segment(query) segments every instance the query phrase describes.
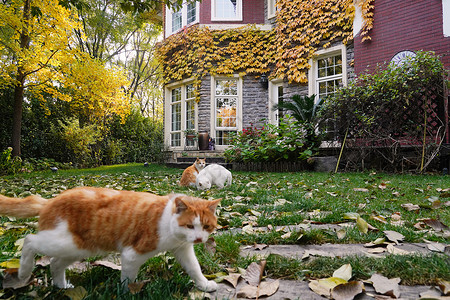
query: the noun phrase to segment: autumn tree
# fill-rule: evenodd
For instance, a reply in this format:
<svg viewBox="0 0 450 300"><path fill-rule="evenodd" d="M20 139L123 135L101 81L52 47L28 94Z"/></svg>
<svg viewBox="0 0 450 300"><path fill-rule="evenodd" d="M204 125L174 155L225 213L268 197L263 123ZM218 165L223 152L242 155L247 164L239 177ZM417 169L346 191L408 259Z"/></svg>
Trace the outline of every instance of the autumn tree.
<svg viewBox="0 0 450 300"><path fill-rule="evenodd" d="M75 42L73 31L81 28L76 15L69 9L59 4L57 0L19 0L0 3L0 51L2 58L0 65L0 81L3 86L14 88L14 108L12 138L13 154L18 157L21 152L20 148L24 91L26 90L45 102L43 94L50 94L56 99L71 102L75 109L83 107L86 117L94 111L98 114L104 114L113 111L122 114L126 114L128 110L123 103L127 103L123 87L127 85L125 77L119 71L106 68L101 62L92 59L75 47Z"/></svg>

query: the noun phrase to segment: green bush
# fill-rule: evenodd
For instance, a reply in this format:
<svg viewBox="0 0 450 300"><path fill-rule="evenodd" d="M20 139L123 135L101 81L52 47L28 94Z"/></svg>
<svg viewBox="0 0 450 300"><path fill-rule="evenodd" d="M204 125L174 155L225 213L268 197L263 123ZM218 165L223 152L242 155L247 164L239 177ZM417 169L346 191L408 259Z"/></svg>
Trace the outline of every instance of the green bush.
<svg viewBox="0 0 450 300"><path fill-rule="evenodd" d="M0 153L0 174L5 175L15 174L21 170L22 168L22 159L19 157L12 157L11 152L12 154L12 149L13 148L9 147Z"/></svg>
<svg viewBox="0 0 450 300"><path fill-rule="evenodd" d="M228 161L237 162L262 162L289 161L299 161L309 158L313 153L309 145L305 143L306 139L306 134L305 125L287 115L280 122L278 126L270 124L266 124L261 128L257 128L253 126L236 133L231 140L231 146L225 151L224 155Z"/></svg>
<svg viewBox="0 0 450 300"><path fill-rule="evenodd" d="M415 56L407 58L401 65L390 64L383 70L379 70L372 74L362 74L358 78L326 100L325 118L336 119L339 138L342 142L348 133L347 146L359 147L365 151L360 153L359 160L371 154L378 159L384 161L384 165L396 168L402 164L403 154L397 150L401 147L408 146L417 149L415 160L421 160L423 139L425 133L427 146L427 152L422 158L422 163L435 157L433 153L438 146L444 132L443 99L443 93L445 73L442 63L433 53L418 51Z"/></svg>

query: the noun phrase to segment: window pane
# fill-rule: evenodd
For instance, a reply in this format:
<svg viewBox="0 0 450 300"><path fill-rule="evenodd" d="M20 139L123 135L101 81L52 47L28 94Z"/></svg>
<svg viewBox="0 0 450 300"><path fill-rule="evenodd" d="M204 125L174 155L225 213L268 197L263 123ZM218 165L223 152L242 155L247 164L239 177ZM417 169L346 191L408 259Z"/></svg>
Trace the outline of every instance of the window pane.
<svg viewBox="0 0 450 300"><path fill-rule="evenodd" d="M187 24L189 24L195 21L196 21L196 4L194 3L189 3L187 6Z"/></svg>
<svg viewBox="0 0 450 300"><path fill-rule="evenodd" d="M236 127L236 106L237 98L233 97L229 97L225 98L216 98L216 127Z"/></svg>
<svg viewBox="0 0 450 300"><path fill-rule="evenodd" d="M218 95L237 95L237 80L235 79L231 79L229 80L217 80L216 83L216 90L215 94Z"/></svg>
<svg viewBox="0 0 450 300"><path fill-rule="evenodd" d="M193 84L190 84L186 86L186 100L189 100L194 98L195 96L195 89Z"/></svg>
<svg viewBox="0 0 450 300"><path fill-rule="evenodd" d="M230 140L230 134L234 131L216 131L216 144L219 145L229 145L231 141Z"/></svg>
<svg viewBox="0 0 450 300"><path fill-rule="evenodd" d="M179 133L172 133L171 136L171 146L173 147L177 146L181 146L181 134Z"/></svg>
<svg viewBox="0 0 450 300"><path fill-rule="evenodd" d="M174 32L178 30L182 27L182 15L181 8L179 11L175 12L172 13L172 32Z"/></svg>
<svg viewBox="0 0 450 300"><path fill-rule="evenodd" d="M237 17L237 0L215 0L215 16L216 18L225 19L233 19Z"/></svg>
<svg viewBox="0 0 450 300"><path fill-rule="evenodd" d="M186 102L186 129L194 129L195 127L195 104L194 100L191 100Z"/></svg>
<svg viewBox="0 0 450 300"><path fill-rule="evenodd" d="M172 120L171 125L172 131L177 131L181 130L181 104L180 103L172 105Z"/></svg>
<svg viewBox="0 0 450 300"><path fill-rule="evenodd" d="M176 102L181 101L181 87L177 88L172 90L172 98L171 96L172 103Z"/></svg>

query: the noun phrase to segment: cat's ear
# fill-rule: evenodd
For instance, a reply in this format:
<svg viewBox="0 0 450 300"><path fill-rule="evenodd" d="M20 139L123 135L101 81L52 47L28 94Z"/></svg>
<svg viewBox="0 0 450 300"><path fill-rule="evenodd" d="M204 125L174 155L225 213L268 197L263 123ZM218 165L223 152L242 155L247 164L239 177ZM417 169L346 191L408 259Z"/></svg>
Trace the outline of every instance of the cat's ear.
<svg viewBox="0 0 450 300"><path fill-rule="evenodd" d="M174 201L175 205L175 212L176 214L180 214L187 210L188 208L188 207L184 201L183 201L181 197L176 197Z"/></svg>
<svg viewBox="0 0 450 300"><path fill-rule="evenodd" d="M208 201L210 202L209 207L211 211L211 212L215 213L215 211L218 205L222 199L223 198L219 198L219 199Z"/></svg>

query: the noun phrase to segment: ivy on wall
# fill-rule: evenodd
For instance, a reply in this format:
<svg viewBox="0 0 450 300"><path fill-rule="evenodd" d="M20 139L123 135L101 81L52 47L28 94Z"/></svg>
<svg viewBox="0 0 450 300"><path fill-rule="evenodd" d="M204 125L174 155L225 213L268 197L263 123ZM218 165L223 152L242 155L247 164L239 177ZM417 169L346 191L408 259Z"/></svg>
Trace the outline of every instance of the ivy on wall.
<svg viewBox="0 0 450 300"><path fill-rule="evenodd" d="M157 56L162 64L165 82L178 81L185 78L194 78L194 84L198 87L200 83L200 78L207 74L219 74L230 75L237 72L241 75L252 74L268 74L272 77L285 79L290 82L307 83L307 71L310 67L308 61L319 48L328 48L333 42L340 41L346 44L353 39L353 21L355 14L354 5L359 5L363 14L364 23L361 33L363 41L369 39L368 33L373 26L373 0L304 0L277 0L277 25L271 30L261 30L252 25L248 25L237 29L217 30L211 30L206 27L192 26L184 29L179 33L172 35L163 41L157 51Z"/></svg>

